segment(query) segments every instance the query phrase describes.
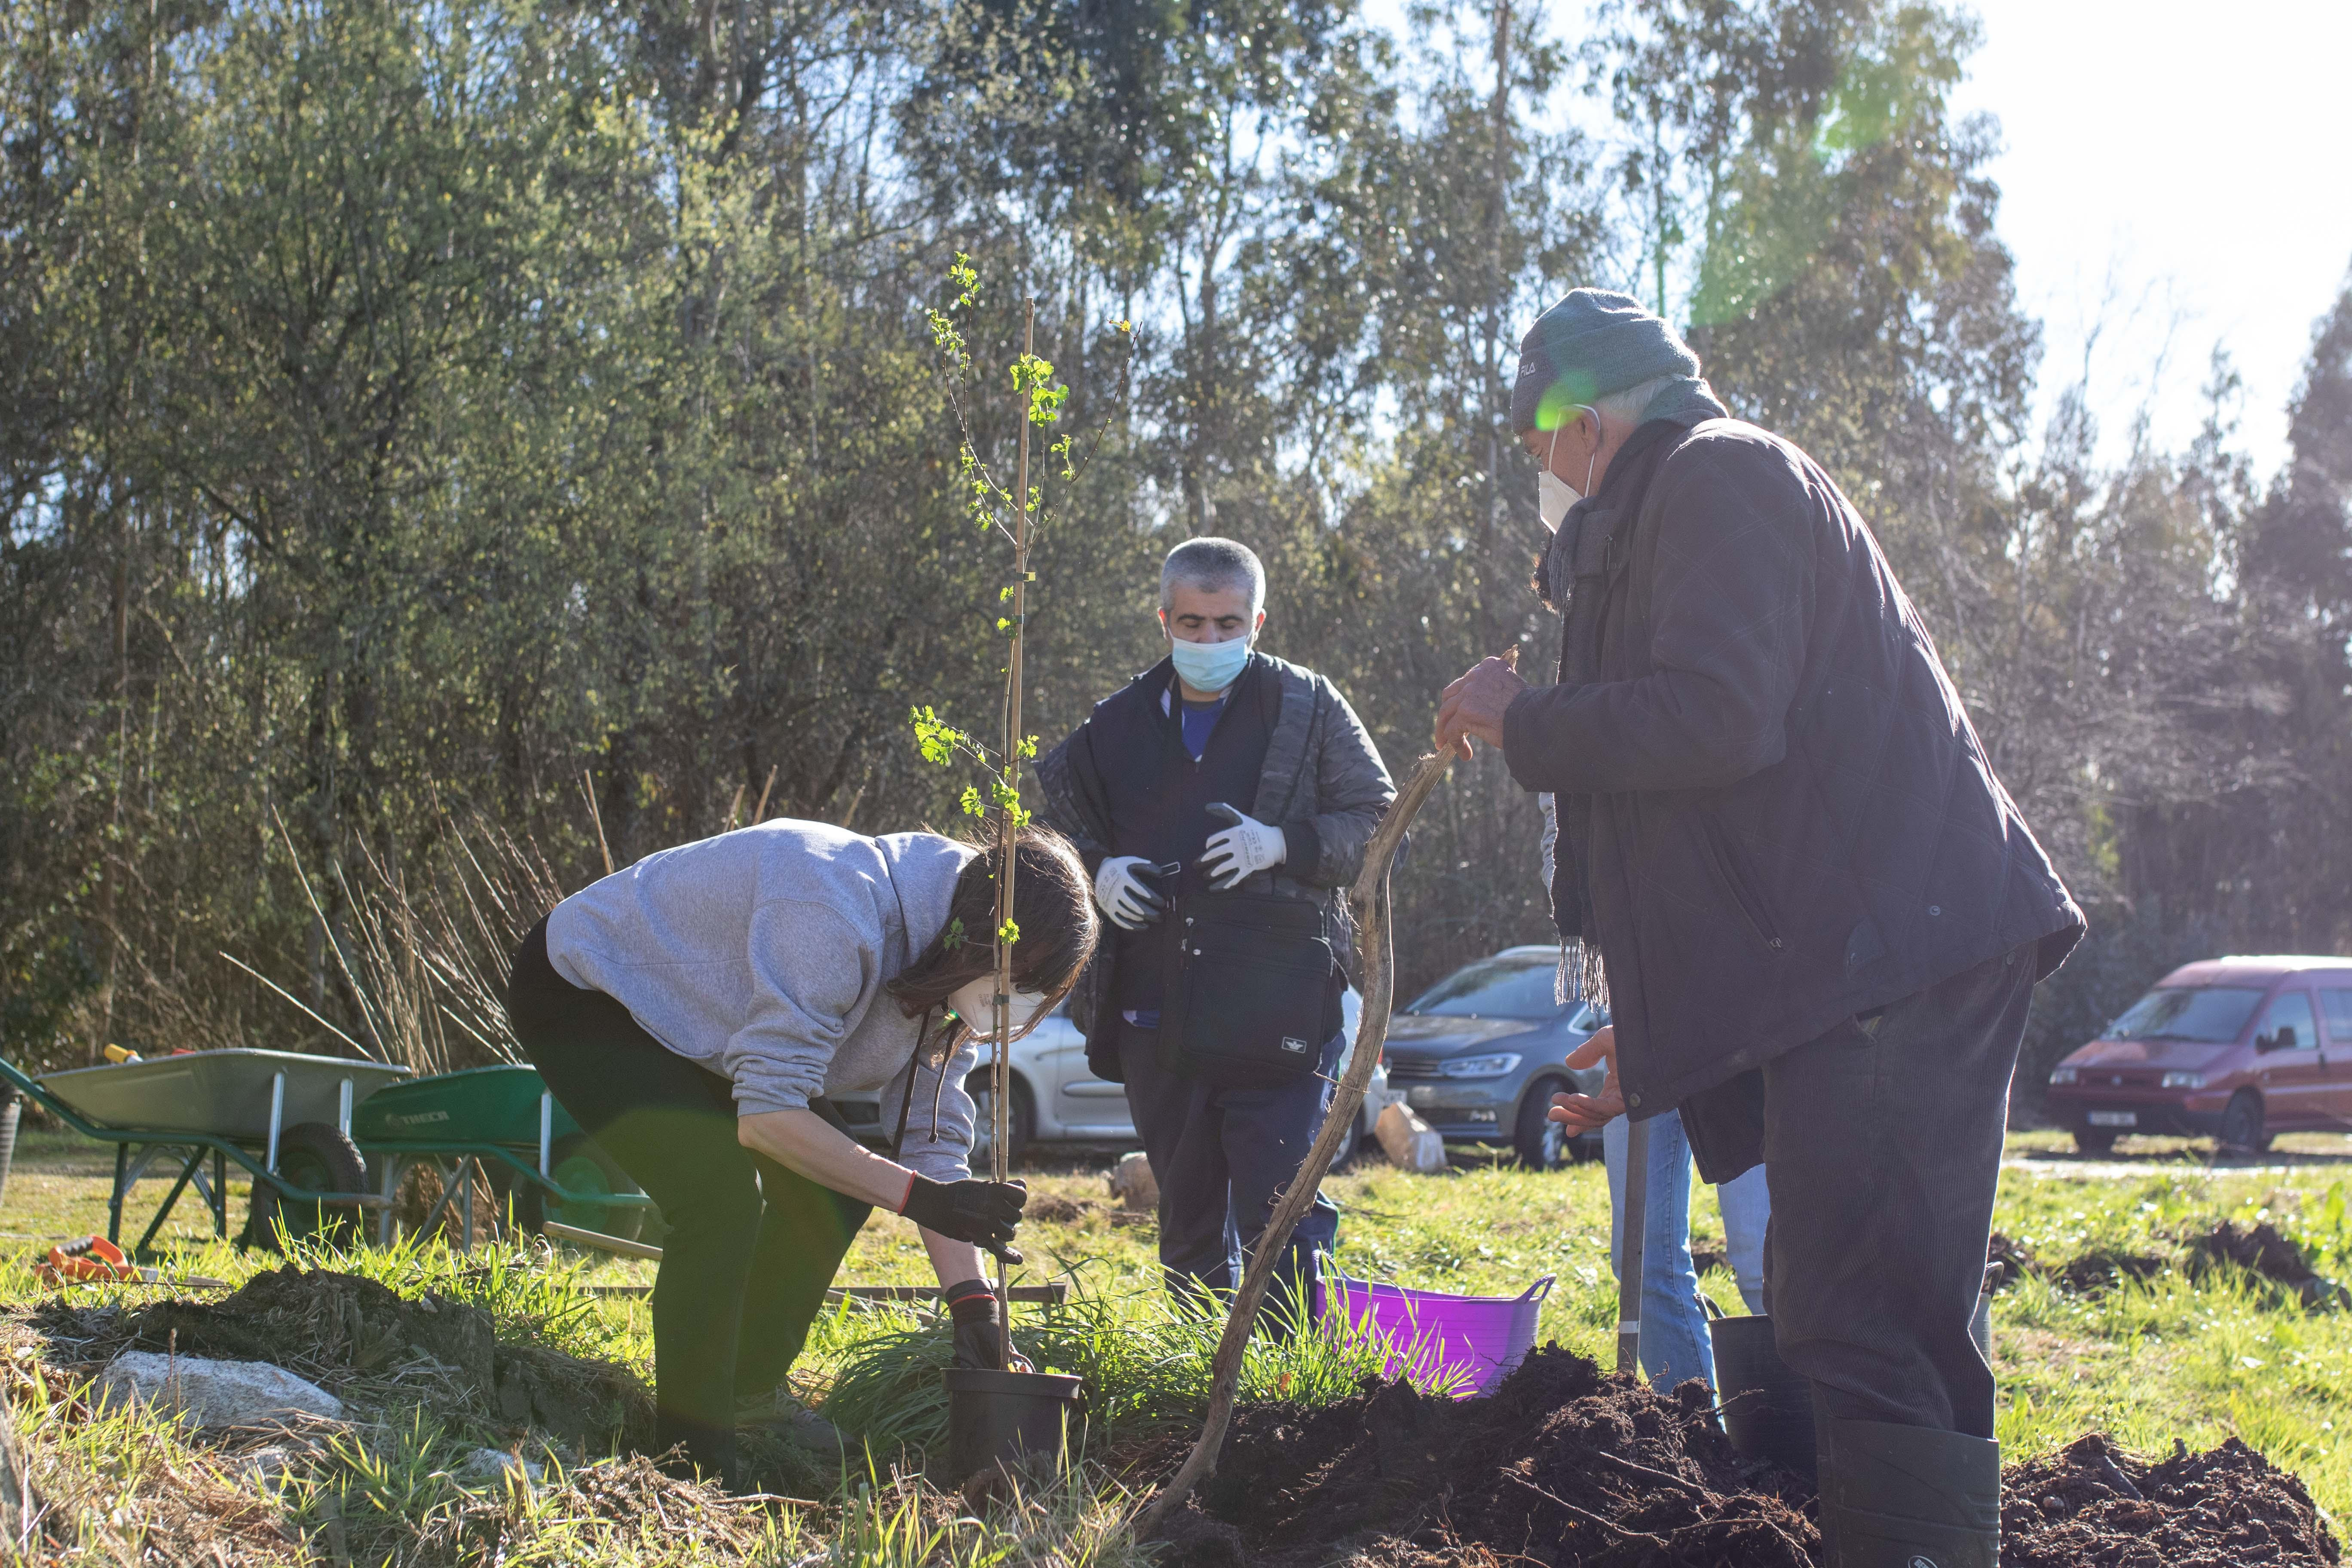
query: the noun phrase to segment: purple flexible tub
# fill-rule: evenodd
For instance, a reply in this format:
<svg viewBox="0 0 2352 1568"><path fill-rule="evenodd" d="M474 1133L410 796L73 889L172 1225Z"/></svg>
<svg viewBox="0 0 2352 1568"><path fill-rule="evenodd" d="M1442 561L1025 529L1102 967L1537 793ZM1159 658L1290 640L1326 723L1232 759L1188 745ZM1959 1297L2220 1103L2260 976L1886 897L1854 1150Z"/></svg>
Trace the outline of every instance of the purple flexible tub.
<svg viewBox="0 0 2352 1568"><path fill-rule="evenodd" d="M1475 1297L1412 1289L1394 1285L1350 1279L1336 1272L1326 1274L1326 1290L1335 1287L1350 1331L1377 1336L1393 1346L1385 1369L1391 1377L1409 1369L1415 1379L1429 1380L1450 1371L1464 1378L1455 1397L1490 1393L1534 1346L1540 1309L1556 1278L1545 1275L1519 1297ZM1327 1310L1332 1303L1327 1293L1322 1303Z"/></svg>

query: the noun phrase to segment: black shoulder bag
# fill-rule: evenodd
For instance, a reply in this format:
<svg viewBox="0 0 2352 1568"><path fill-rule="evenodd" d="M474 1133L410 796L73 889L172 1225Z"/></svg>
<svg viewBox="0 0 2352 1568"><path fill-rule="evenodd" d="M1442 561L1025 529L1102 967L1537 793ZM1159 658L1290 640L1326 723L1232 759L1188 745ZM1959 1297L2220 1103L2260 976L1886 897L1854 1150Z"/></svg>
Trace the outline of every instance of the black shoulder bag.
<svg viewBox="0 0 2352 1568"><path fill-rule="evenodd" d="M1157 1055L1160 1068L1227 1088L1281 1088L1317 1072L1323 1045L1340 1030L1334 955L1315 904L1267 894L1202 892L1181 898L1167 918L1177 921L1179 936L1169 954Z"/></svg>

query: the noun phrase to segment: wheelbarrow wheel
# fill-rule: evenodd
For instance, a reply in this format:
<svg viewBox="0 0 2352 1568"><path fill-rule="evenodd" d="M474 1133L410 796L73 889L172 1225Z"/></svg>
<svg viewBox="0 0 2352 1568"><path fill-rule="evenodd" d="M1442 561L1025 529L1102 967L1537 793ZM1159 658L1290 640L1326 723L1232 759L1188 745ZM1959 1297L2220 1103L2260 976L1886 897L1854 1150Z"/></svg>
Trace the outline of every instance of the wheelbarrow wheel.
<svg viewBox="0 0 2352 1568"><path fill-rule="evenodd" d="M534 1182L520 1176L512 1177L512 1207L517 1226L537 1235L548 1220L626 1240L637 1240L646 1227L649 1209L643 1205L616 1205L594 1202L593 1194L635 1194L643 1191L607 1152L585 1134L576 1134L556 1142L550 1155L550 1178L560 1187L584 1197L577 1204L560 1203Z"/></svg>
<svg viewBox="0 0 2352 1568"><path fill-rule="evenodd" d="M365 1162L352 1140L331 1124L304 1121L285 1129L279 1136L277 1173L286 1187L319 1192L362 1193L369 1190ZM268 1250L278 1250L278 1231L298 1241L318 1240L341 1248L362 1243L365 1231L359 1206L289 1200L278 1185L264 1178L255 1181L246 1243Z"/></svg>

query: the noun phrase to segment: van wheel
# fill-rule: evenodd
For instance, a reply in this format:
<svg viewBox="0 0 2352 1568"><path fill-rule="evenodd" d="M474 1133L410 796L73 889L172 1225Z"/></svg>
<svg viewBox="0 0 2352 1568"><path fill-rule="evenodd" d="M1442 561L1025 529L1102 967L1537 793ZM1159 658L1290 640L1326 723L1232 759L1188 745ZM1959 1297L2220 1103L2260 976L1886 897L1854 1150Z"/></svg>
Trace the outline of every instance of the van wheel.
<svg viewBox="0 0 2352 1568"><path fill-rule="evenodd" d="M1530 1085L1523 1096L1515 1128L1514 1147L1522 1166L1538 1171L1558 1170L1574 1163L1573 1137L1563 1124L1549 1121L1548 1113L1553 1095L1570 1091L1572 1086L1555 1078L1545 1078Z"/></svg>
<svg viewBox="0 0 2352 1568"><path fill-rule="evenodd" d="M2252 1089L2240 1089L2232 1098L2225 1110L2219 1137L2223 1148L2255 1152L2266 1151L2271 1146L2273 1136L2264 1126L2264 1110L2260 1097Z"/></svg>
<svg viewBox="0 0 2352 1568"><path fill-rule="evenodd" d="M2076 1149L2080 1153L2103 1155L2111 1152L2117 1139L2117 1133L2111 1130L2078 1129L2072 1134Z"/></svg>
<svg viewBox="0 0 2352 1568"><path fill-rule="evenodd" d="M1358 1119L1349 1124L1336 1149L1328 1169L1335 1172L1340 1170L1352 1160L1362 1142L1363 1125L1360 1111Z"/></svg>

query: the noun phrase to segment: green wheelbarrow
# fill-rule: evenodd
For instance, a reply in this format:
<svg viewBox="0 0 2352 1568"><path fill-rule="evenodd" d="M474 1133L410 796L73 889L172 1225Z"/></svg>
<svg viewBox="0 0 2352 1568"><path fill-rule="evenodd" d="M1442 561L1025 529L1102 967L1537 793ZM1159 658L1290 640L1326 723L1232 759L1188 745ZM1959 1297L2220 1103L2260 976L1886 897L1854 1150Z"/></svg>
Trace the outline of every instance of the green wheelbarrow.
<svg viewBox="0 0 2352 1568"><path fill-rule="evenodd" d="M354 1116L374 1093L412 1075L411 1068L370 1061L252 1049L192 1051L33 1077L0 1059L0 1080L48 1110L76 1132L116 1146L115 1170L109 1206L109 1240L120 1245L125 1200L153 1163L166 1155L180 1162L177 1176L131 1254L142 1258L180 1199L192 1184L206 1204L216 1237L227 1236L227 1167L232 1162L251 1175L255 1198L254 1234L267 1235L273 1222L296 1236L355 1232L360 1210L381 1206L351 1135Z"/></svg>
<svg viewBox="0 0 2352 1568"><path fill-rule="evenodd" d="M454 1206L465 1247L471 1248L474 1233L474 1176L478 1174L511 1209L514 1225L535 1233L548 1221L633 1241L645 1232L654 1203L546 1090L535 1067L502 1065L430 1076L371 1095L354 1118L352 1134L378 1184L378 1241L388 1246L395 1221L394 1202L404 1171L427 1165L441 1177L442 1194L418 1228L426 1230Z"/></svg>

